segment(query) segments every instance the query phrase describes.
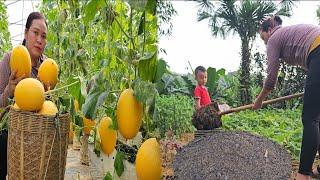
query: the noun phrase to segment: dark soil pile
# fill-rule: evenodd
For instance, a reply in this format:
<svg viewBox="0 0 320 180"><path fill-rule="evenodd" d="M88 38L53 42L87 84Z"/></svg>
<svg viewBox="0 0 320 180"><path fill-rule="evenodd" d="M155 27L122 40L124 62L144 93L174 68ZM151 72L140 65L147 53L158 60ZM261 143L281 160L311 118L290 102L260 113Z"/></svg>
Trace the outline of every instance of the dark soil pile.
<svg viewBox="0 0 320 180"><path fill-rule="evenodd" d="M209 136L196 139L179 151L174 160L173 165L175 179L179 179L184 180L188 179L199 180L226 180L230 179L245 180L257 179L261 180L282 179L289 179L291 174L291 159L290 155L283 147L276 143L263 137L244 132L234 131L215 131Z"/></svg>

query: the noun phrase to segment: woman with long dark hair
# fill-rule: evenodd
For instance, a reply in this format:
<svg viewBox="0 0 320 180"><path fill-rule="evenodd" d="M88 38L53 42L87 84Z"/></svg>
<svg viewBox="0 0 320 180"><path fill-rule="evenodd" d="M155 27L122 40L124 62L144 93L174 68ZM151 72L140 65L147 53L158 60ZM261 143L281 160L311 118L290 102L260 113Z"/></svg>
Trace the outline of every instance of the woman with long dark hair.
<svg viewBox="0 0 320 180"><path fill-rule="evenodd" d="M307 70L307 76L305 86L303 106L302 117L303 131L299 170L296 179L299 180L310 179L310 176L315 175L313 176L319 175L318 168L312 172L312 167L316 153L318 149L320 138L319 128L320 114L320 45L320 27L313 25L303 24L281 27L282 21L279 16L274 16L263 21L260 27L260 36L267 46L267 76L263 87L254 104L253 109L260 109L263 101L274 88L277 81L278 73L280 65L280 59L290 65L297 65Z"/></svg>
<svg viewBox="0 0 320 180"><path fill-rule="evenodd" d="M47 43L47 23L45 17L41 13L37 12L33 12L28 16L25 28L23 44L27 49L30 55L32 64L32 70L30 76L36 78L38 73L38 69L44 58L43 52ZM11 52L7 52L4 56L2 61L0 61L0 108L6 107L9 103L8 98L13 98L15 88L19 81L20 81L28 75L20 77L16 77L16 72L11 72L9 63L11 54ZM3 129L0 133L0 180L6 179L7 169L7 131Z"/></svg>

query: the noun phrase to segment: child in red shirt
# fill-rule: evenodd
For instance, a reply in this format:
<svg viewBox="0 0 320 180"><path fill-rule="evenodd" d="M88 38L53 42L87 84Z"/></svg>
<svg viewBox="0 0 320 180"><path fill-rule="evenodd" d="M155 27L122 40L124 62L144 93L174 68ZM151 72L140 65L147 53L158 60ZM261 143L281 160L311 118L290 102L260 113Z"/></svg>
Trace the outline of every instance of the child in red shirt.
<svg viewBox="0 0 320 180"><path fill-rule="evenodd" d="M204 106L211 104L211 101L209 93L207 88L205 85L207 82L207 73L206 69L202 66L198 66L195 70L195 76L197 83L197 85L195 89L194 90L194 95L196 102L196 109L199 109Z"/></svg>

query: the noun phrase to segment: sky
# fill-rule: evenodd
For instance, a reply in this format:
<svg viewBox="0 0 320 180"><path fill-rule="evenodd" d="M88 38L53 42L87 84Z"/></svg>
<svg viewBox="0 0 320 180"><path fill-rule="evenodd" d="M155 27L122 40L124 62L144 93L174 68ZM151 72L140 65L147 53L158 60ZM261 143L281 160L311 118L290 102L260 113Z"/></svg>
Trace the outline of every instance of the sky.
<svg viewBox="0 0 320 180"><path fill-rule="evenodd" d="M27 17L32 12L37 10L37 7L35 7L39 4L39 0L19 0L21 1L13 0L5 0L5 5L7 5L7 11L9 23L9 29L11 36L12 45L16 45L22 42L23 38L23 34ZM10 23L15 23L13 24Z"/></svg>
<svg viewBox="0 0 320 180"><path fill-rule="evenodd" d="M241 43L239 37L236 35L231 35L224 39L212 36L208 25L208 21L197 22L197 3L177 0L172 2L174 7L178 14L172 19L173 27L171 37L160 37L159 43L159 47L166 50L166 54L160 52L160 56L167 62L171 71L183 74L191 72L188 61L189 61L193 70L196 66L201 65L206 67L223 68L229 72L237 70L240 64L240 53ZM37 10L38 0L22 0L15 2L18 0L6 0L5 4L9 6L7 10L10 23L16 22L22 19L24 20L17 25L10 25L9 28L12 39L12 44L15 45L22 42L23 37L24 25L30 12ZM316 10L320 3L319 1L297 1L293 11L293 16L290 18L283 18L283 26L304 23L309 24L319 24L316 15ZM258 37L255 44L254 51L265 52L265 47L262 41Z"/></svg>

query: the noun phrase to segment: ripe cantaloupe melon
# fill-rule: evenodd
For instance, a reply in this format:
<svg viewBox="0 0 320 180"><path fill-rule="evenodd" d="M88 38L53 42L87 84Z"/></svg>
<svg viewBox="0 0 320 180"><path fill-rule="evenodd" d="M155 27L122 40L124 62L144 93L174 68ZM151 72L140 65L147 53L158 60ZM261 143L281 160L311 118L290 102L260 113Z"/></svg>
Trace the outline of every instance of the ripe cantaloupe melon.
<svg viewBox="0 0 320 180"><path fill-rule="evenodd" d="M39 112L37 113L44 115L56 115L57 112L58 114L58 109L56 105L51 101L45 100L47 101L44 101L43 105Z"/></svg>
<svg viewBox="0 0 320 180"><path fill-rule="evenodd" d="M38 77L41 82L42 82L48 87L50 86L51 88L55 86L57 84L58 80L58 75L59 69L57 64L53 59L47 58L49 59L44 60L41 64L38 71Z"/></svg>
<svg viewBox="0 0 320 180"><path fill-rule="evenodd" d="M112 122L111 118L107 117L103 117L105 118L102 118L99 124L98 129L100 137L101 143L101 149L105 154L109 155L114 151L116 144L117 137L116 132L114 129L109 128L112 123Z"/></svg>
<svg viewBox="0 0 320 180"><path fill-rule="evenodd" d="M96 123L94 120L88 119L84 117L83 118L83 127L84 125L83 130L84 134L90 135L90 131L93 130L94 127Z"/></svg>
<svg viewBox="0 0 320 180"><path fill-rule="evenodd" d="M18 83L15 89L14 94L15 101L19 107L23 110L30 111L37 111L41 109L43 105L45 98L44 92L44 88L40 81L36 79L32 78L25 78Z"/></svg>
<svg viewBox="0 0 320 180"><path fill-rule="evenodd" d="M118 101L117 106L117 110L116 112L119 131L123 137L127 139L130 139L134 138L137 134L140 128L142 120L143 112L143 107L141 103L137 101L133 94L135 92L131 89L125 89L121 94Z"/></svg>
<svg viewBox="0 0 320 180"><path fill-rule="evenodd" d="M31 58L29 53L26 47L22 45L18 45L13 48L10 58L10 66L11 72L16 71L17 71L16 76L16 77L20 77L23 75L25 75L25 77L30 77L32 65L31 62Z"/></svg>
<svg viewBox="0 0 320 180"><path fill-rule="evenodd" d="M154 138L150 138L144 142L138 150L135 163L136 163L136 172L138 180L160 180L161 178L161 166L160 147L156 139Z"/></svg>

